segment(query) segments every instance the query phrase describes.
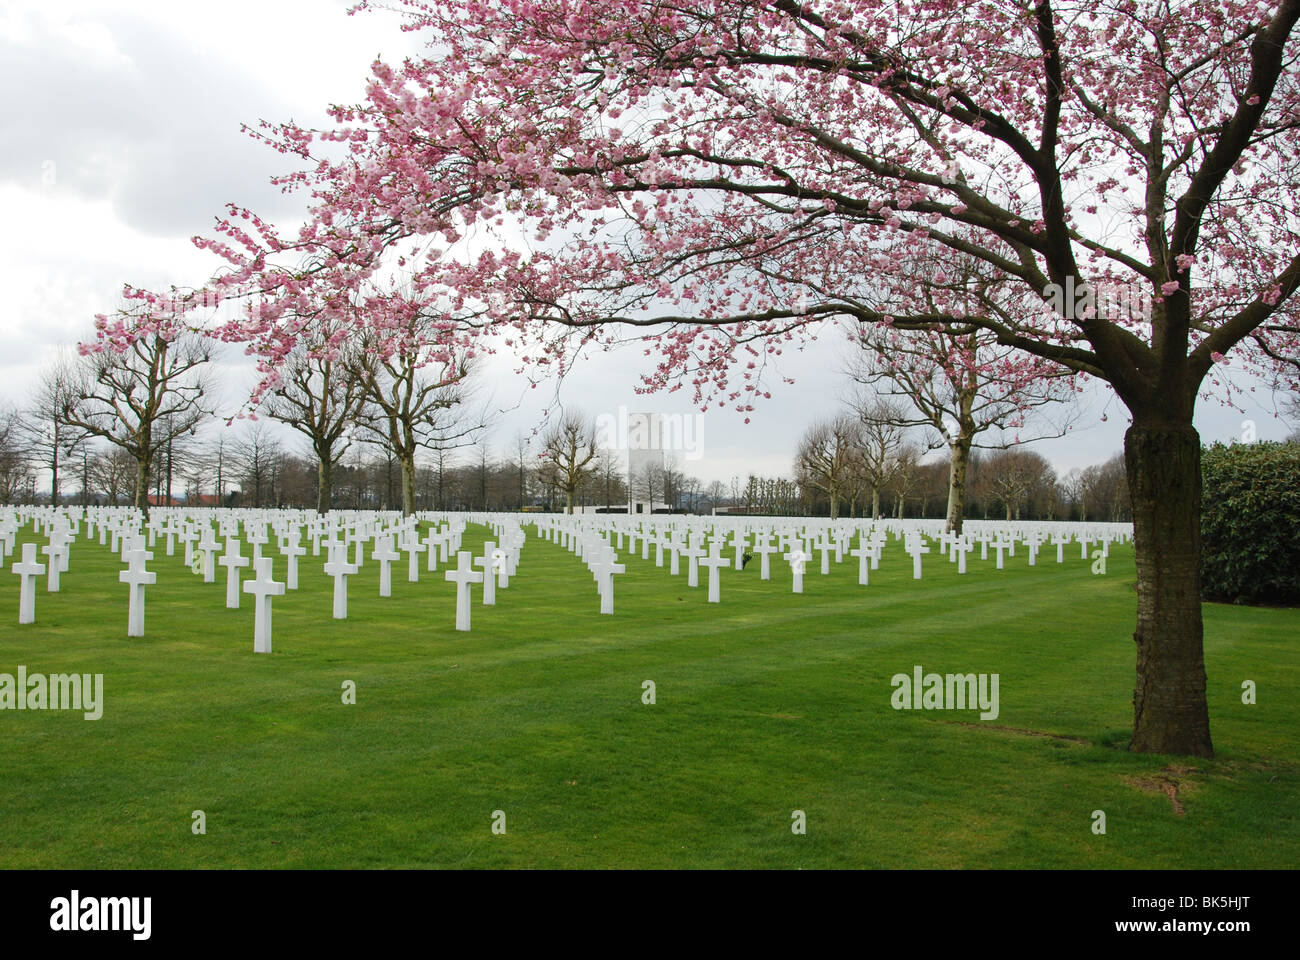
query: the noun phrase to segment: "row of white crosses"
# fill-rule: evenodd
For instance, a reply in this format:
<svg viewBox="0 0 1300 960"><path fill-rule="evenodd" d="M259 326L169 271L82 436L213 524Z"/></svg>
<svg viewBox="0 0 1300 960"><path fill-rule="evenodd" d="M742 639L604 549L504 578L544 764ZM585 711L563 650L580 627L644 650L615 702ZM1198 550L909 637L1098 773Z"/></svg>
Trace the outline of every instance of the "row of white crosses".
<svg viewBox="0 0 1300 960"><path fill-rule="evenodd" d="M837 562L853 533L868 525L884 529L893 539L903 539L909 531L934 539L942 535L943 521L928 521L883 519L875 522L858 519L827 520L744 517L686 518L675 516L650 519L627 517L607 519L607 530L616 534L619 550L625 535L637 538L632 546L647 555L653 545L658 561L659 541L693 530L729 538L725 548L739 555L749 541L763 531L785 538L793 533L806 541L832 541ZM237 535L241 526L270 525L280 532L289 525L306 529L313 542L313 555L318 555L319 543L328 526L354 528L362 524L394 523L398 519L395 513L335 511L321 518L307 511L247 511L220 509L155 508L149 529L166 537L168 531L187 524L218 523L220 536ZM975 521L966 521L967 535L980 543L996 536L1023 541L1035 535L1041 540L1077 540L1086 552L1086 541L1123 541L1132 536L1128 525L1118 524ZM112 524L133 523L138 531L140 519L122 508L92 508L84 512L88 521L107 519ZM171 510L164 521L157 517Z"/></svg>
<svg viewBox="0 0 1300 960"><path fill-rule="evenodd" d="M648 559L649 544L655 544L656 566L663 567L663 551L666 547L671 558L670 575L679 574L679 556L687 559L687 584L691 587L699 587L699 567L708 569L708 602L718 603L721 599L721 571L729 567L739 570L744 568L749 542L747 530L733 530L728 540L725 531L688 526L654 532L643 526L623 529L617 522L595 530L602 536L611 536L620 546L626 533L630 550L634 553L639 542L643 559ZM833 542L826 533L814 544L785 533L784 544L773 544L773 532L758 529L754 534L753 552L760 557L760 580L771 580L771 555L775 553L790 563L793 590L801 593L805 564L815 556L815 550L821 551L823 573L828 573L831 553L840 561L849 542L849 533L836 531ZM544 535L566 545L571 535L567 528L575 522L542 520L537 522ZM881 540L876 545L864 547L865 556L878 562ZM865 558L859 581L866 583ZM732 559L722 555L723 549L731 549ZM588 528L587 536L592 536L592 528Z"/></svg>
<svg viewBox="0 0 1300 960"><path fill-rule="evenodd" d="M47 574L47 593L60 592L60 574L69 570L71 547L77 532L77 523L57 513L50 517L33 520L34 531L39 532L44 524L48 542L39 549L48 558L44 565L37 560L37 544L31 541L23 545L22 560L12 565L11 571L20 577L19 624L35 623L36 577L43 573ZM122 542L123 561L128 563L128 569L119 575L119 580L129 585L128 636L138 637L144 634L144 587L155 582L155 575L145 570L144 563L153 555L144 551L141 539L137 537L130 542ZM0 526L6 555L20 525L9 516Z"/></svg>
<svg viewBox="0 0 1300 960"><path fill-rule="evenodd" d="M579 558L585 562L596 584L600 599L600 614L614 614L614 576L626 572L626 564L619 563L616 551L602 536L582 529L574 536L565 538L569 547Z"/></svg>
<svg viewBox="0 0 1300 960"><path fill-rule="evenodd" d="M145 527L149 540L163 535L174 552L174 535L182 536L191 566L195 548L202 556L198 567L206 583L214 580L214 562L226 567L226 607L239 609L241 591L256 595L255 627L255 649L259 652L270 652L270 597L296 587L297 557L305 553L296 536L287 532L281 543L287 558L288 584L274 582L270 558L261 557L261 548L269 543L264 523L248 521L245 536L253 548L253 559L242 556L237 538L239 519L223 515L218 522L226 541L226 552L217 558L218 546L209 523L203 524L201 535L189 525L179 525L174 517L164 522L154 518ZM129 513L114 518L97 516L101 543L111 533L110 549L121 549L123 562L129 566L118 578L129 586L128 636L144 636L145 587L156 583L156 574L145 569L145 562L154 555L144 549L147 543L137 532L137 518ZM20 623L34 622L35 587L34 572L48 572L50 593L58 590L58 573L67 568L70 537L64 528L51 528L49 543L42 549L51 558L47 566L35 562L36 544L25 545L23 562L13 569L23 578L20 590ZM336 584L335 617L346 617L346 573L356 572L357 564L346 564ZM384 575L389 574L388 563L395 558L388 540L381 535L376 550ZM241 587L240 569L252 565L258 576ZM414 539L414 521L404 524L410 535L407 545L417 551L423 548ZM418 579L418 565L413 551L409 576ZM381 576L381 595L390 595L388 576ZM358 533L353 539L359 558L363 536Z"/></svg>
<svg viewBox="0 0 1300 960"><path fill-rule="evenodd" d="M393 513L337 511L321 517L301 511L157 510L147 523L132 509L0 508L0 558L12 553L21 526L28 522L47 536L45 565L37 562L37 544L24 544L23 559L12 568L21 577L19 622L34 622L35 575L46 573L48 590L56 593L81 522L86 522L86 535L121 553L126 568L119 577L129 588L128 633L143 635L144 590L157 579L144 565L153 555L145 548L161 537L170 555L177 540L184 544L187 564L207 582L214 582L216 565L226 567L227 606L237 609L243 592L257 597L256 646L270 650L270 598L297 588L298 560L306 554L303 537L311 541L313 557L326 550L325 572L335 578L334 616L347 617L347 577L359 572L369 542L371 559L380 564L380 596L391 596L391 566L406 552L408 582L418 582L421 552L431 573L454 554L458 564L445 578L457 582L457 628L469 629L469 584L481 583L484 604L495 604L497 591L508 586L524 537L520 522L537 523L539 532L576 553L587 562L596 581L602 612L613 612L613 578L626 570L615 550L629 549L678 577L684 557L689 586L699 586L699 567L708 569L708 602L720 603L723 568L741 569L749 549L759 560L759 580L771 580L771 554L790 564L792 590L801 593L808 562L819 558L823 576L847 554L858 559L858 583L866 586L890 536L900 541L913 562L913 577L920 580L923 556L931 551L930 541L964 574L969 554L977 542L984 561L992 547L1000 570L1004 553L1014 557L1017 543L1024 543L1031 566L1044 544L1055 545L1059 564L1069 543L1078 542L1085 560L1092 544L1106 556L1110 544L1131 538L1127 524L1005 524L968 521L964 535L945 534L939 521L814 520L805 518L580 517L492 514L469 518L493 526L493 537L482 556L462 559L459 544L468 518L443 515L404 519ZM275 542L286 562L286 582L278 585L263 549ZM243 556L238 538L242 528L253 557ZM420 519L433 521L423 539L417 534ZM241 584L242 568L251 566L255 579Z"/></svg>
<svg viewBox="0 0 1300 960"><path fill-rule="evenodd" d="M430 570L435 570L439 559L446 560L448 552L456 550L465 527L463 519L441 528L435 523L423 541L419 538L416 518L408 518L390 527L385 526L382 519L373 517L343 526L333 522L307 525L314 555L318 555L323 542L327 558L322 570L334 580L333 618L347 619L348 578L358 573L364 560L364 545L367 539L373 539L370 558L379 564L379 593L381 597L392 597L391 568L402 557L395 545L408 553L408 582L419 582L419 553L427 553ZM260 559L257 580L244 584L243 591L256 594L255 647L256 652L269 652L271 648L271 598L297 586L297 558L307 551L299 542L301 531L291 523L280 527L279 540L287 561L287 584L273 581L269 559ZM466 587L458 590L457 629L469 630L469 608ZM228 547L233 576L237 577L237 568L249 563ZM494 580L489 579L489 588L485 592L485 603L494 603ZM494 545L489 543L484 563L490 563ZM261 535L253 534L249 542L258 543Z"/></svg>
<svg viewBox="0 0 1300 960"><path fill-rule="evenodd" d="M1020 525L987 524L982 528L973 520L964 535L945 533L939 523L911 521L818 521L747 518L740 520L714 518L658 517L654 519L607 517L545 517L534 520L541 534L571 549L574 538L597 535L621 548L626 537L629 551L647 561L653 546L655 567L663 567L665 550L669 552L672 575L677 575L680 556L688 560L688 586L699 586L698 570L701 565L709 569L709 601L720 602L720 570L728 566L742 569L751 538L753 553L759 557L759 580L771 579L771 554L776 554L790 564L793 592L801 593L808 562L819 559L822 576L848 555L858 559L858 583L869 585L870 571L877 568L889 536L902 541L904 552L913 560L913 579L922 579L923 557L933 552L945 555L960 574L966 574L969 555L979 542L982 560L987 559L990 543L997 553L998 569L1003 569L1002 552L1009 550L1013 557L1017 541L1026 544L1028 563L1033 566L1044 542L1057 545L1058 563L1064 560L1064 546L1078 535L1086 559L1089 536L1101 536L1104 554L1110 542L1127 539L1128 531L1123 525L1108 525L1104 532L1061 523L1048 528ZM734 563L721 558L722 548L733 551Z"/></svg>
<svg viewBox="0 0 1300 960"><path fill-rule="evenodd" d="M11 570L20 577L19 624L35 623L36 577L43 573L47 575L46 590L50 593L60 592L60 574L69 570L71 544L75 541L75 527L62 516L56 515L44 521L48 542L38 549L47 557L47 563L40 563L37 559L38 548L36 542L23 543L22 560L12 565ZM0 529L0 538L5 556L11 551L22 524L12 517L7 517ZM40 532L43 522L38 519L33 522L34 531Z"/></svg>

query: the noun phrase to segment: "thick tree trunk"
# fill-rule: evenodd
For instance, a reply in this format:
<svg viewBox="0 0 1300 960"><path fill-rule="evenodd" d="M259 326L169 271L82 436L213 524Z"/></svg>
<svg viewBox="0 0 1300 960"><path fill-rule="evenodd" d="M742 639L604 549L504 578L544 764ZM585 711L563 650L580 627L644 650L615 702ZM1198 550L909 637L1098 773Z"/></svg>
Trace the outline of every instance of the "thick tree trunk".
<svg viewBox="0 0 1300 960"><path fill-rule="evenodd" d="M950 467L949 492L945 532L961 534L963 522L966 484L971 442L969 437L960 437L956 443L950 446Z"/></svg>
<svg viewBox="0 0 1300 960"><path fill-rule="evenodd" d="M873 487L872 494L872 520L880 520L880 493L878 488Z"/></svg>
<svg viewBox="0 0 1300 960"><path fill-rule="evenodd" d="M1137 572L1138 618L1134 638L1137 645L1137 676L1134 700L1133 752L1213 756L1208 717L1199 576L1201 492L1200 439L1191 425L1140 426L1137 421L1125 434L1125 459L1132 504Z"/></svg>
<svg viewBox="0 0 1300 960"><path fill-rule="evenodd" d="M332 464L329 456L320 456L318 462L318 481L317 512L322 515L327 513L332 508Z"/></svg>
<svg viewBox="0 0 1300 960"><path fill-rule="evenodd" d="M415 472L414 456L402 457L401 464L402 510L404 516L412 516L415 511L415 499L414 492Z"/></svg>
<svg viewBox="0 0 1300 960"><path fill-rule="evenodd" d="M135 483L134 488L134 505L136 509L141 510L146 520L149 516L148 487L150 467L150 458L137 458Z"/></svg>

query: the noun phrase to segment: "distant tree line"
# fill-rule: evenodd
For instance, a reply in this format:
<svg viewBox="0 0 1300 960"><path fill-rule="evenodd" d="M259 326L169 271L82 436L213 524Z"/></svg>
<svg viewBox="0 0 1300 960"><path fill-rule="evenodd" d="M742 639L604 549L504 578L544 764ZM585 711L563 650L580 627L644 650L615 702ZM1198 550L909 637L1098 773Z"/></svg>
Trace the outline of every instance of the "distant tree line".
<svg viewBox="0 0 1300 960"><path fill-rule="evenodd" d="M859 459L851 456L832 482L827 476L827 460L804 462L791 479L750 476L738 496L729 503L738 512L775 515L831 516L831 490L837 498L835 516L943 519L950 517L951 468L945 456L922 463L918 449L903 449L882 474L865 472ZM1059 476L1044 457L1020 446L1001 450L970 453L962 514L967 519L1129 521L1131 517L1123 458L1118 454L1105 462Z"/></svg>
<svg viewBox="0 0 1300 960"><path fill-rule="evenodd" d="M492 448L487 417L468 411L470 364L444 361L430 372L416 357L368 358L364 348L316 355L305 348L294 354L258 418L223 420L206 403L210 349L202 339L187 335L141 341L125 354L62 355L45 368L27 406L0 406L0 502L220 506L459 511L623 510L631 499L675 512L945 519L1069 520L1126 521L1132 519L1123 456L1058 476L1046 459L1023 444L961 448L962 465L953 468L951 439L901 401L896 391L859 392L842 415L810 425L799 442L790 477L754 474L707 482L687 472L673 454L629 477L624 457L598 446L594 419L571 409L539 436L516 435L506 451Z"/></svg>

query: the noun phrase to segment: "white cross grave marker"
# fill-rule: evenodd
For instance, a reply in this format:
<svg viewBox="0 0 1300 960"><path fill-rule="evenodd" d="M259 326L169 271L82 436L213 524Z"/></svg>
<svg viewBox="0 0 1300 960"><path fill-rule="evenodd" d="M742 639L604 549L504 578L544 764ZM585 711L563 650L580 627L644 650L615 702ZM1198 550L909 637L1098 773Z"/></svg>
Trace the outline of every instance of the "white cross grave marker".
<svg viewBox="0 0 1300 960"><path fill-rule="evenodd" d="M484 556L475 558L472 565L483 568L483 578L482 601L483 605L495 605L495 590L496 582L494 560L494 555L497 550L495 542L489 540L484 543Z"/></svg>
<svg viewBox="0 0 1300 960"><path fill-rule="evenodd" d="M11 565L11 571L21 577L19 615L19 624L29 624L34 622L35 587L35 577L46 571L45 565L36 561L36 543L23 543L22 560Z"/></svg>
<svg viewBox="0 0 1300 960"><path fill-rule="evenodd" d="M334 578L333 603L333 619L347 619L347 577L357 573L359 568L355 565L347 562L347 549L345 545L336 541L330 550L327 561L323 566L323 573Z"/></svg>
<svg viewBox="0 0 1300 960"><path fill-rule="evenodd" d="M285 585L287 590L296 590L298 586L298 557L306 555L306 548L295 538L294 540L286 542L282 551L286 558L286 580Z"/></svg>
<svg viewBox="0 0 1300 960"><path fill-rule="evenodd" d="M457 584L456 631L469 631L471 627L471 584L483 581L483 575L472 568L471 555L469 551L459 551L457 556L458 564L456 568L445 571L444 576L447 581L452 581Z"/></svg>
<svg viewBox="0 0 1300 960"><path fill-rule="evenodd" d="M388 537L380 537L376 546L372 548L371 558L378 561L380 565L379 594L382 597L391 597L391 564L395 561L400 559L400 553L393 549L391 541Z"/></svg>
<svg viewBox="0 0 1300 960"><path fill-rule="evenodd" d="M922 577L922 556L927 553L931 552L931 548L919 538L912 542L912 544L905 549L912 557L914 566L913 571L913 580L920 580Z"/></svg>
<svg viewBox="0 0 1300 960"><path fill-rule="evenodd" d="M699 560L699 564L707 567L709 571L708 586L708 603L720 603L720 568L731 564L730 560L721 556L720 551L722 544L720 540L713 540L710 555Z"/></svg>
<svg viewBox="0 0 1300 960"><path fill-rule="evenodd" d="M143 637L145 621L145 587L156 583L157 573L146 571L145 562L153 558L153 554L140 548L128 552L129 569L119 572L119 581L130 585L127 637Z"/></svg>
<svg viewBox="0 0 1300 960"><path fill-rule="evenodd" d="M793 576L793 592L802 594L803 590L803 575L808 556L802 549L796 549L781 556L790 563Z"/></svg>
<svg viewBox="0 0 1300 960"><path fill-rule="evenodd" d="M269 557L263 557L256 566L257 577L243 584L243 591L255 595L254 634L254 653L272 653L272 597L283 595L286 590L286 584L273 580L273 560Z"/></svg>
<svg viewBox="0 0 1300 960"><path fill-rule="evenodd" d="M613 614L614 575L626 573L626 566L615 562L617 557L612 549L607 547L602 553L602 558L593 564L592 568L598 582L598 588L601 599L600 614Z"/></svg>
<svg viewBox="0 0 1300 960"><path fill-rule="evenodd" d="M226 541L226 552L218 559L218 563L227 568L227 584L226 607L230 609L239 609L240 603L240 568L249 565L249 559L241 556L238 541L232 538L228 537Z"/></svg>

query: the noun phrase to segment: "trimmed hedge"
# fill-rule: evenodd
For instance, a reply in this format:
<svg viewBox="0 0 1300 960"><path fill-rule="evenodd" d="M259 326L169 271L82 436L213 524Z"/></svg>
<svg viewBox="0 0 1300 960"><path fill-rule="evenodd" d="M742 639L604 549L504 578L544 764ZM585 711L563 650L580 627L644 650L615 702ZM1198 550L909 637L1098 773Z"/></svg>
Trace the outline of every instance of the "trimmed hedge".
<svg viewBox="0 0 1300 960"><path fill-rule="evenodd" d="M1202 592L1205 599L1229 602L1284 605L1300 603L1300 443L1259 442L1226 446L1219 442L1202 450Z"/></svg>

